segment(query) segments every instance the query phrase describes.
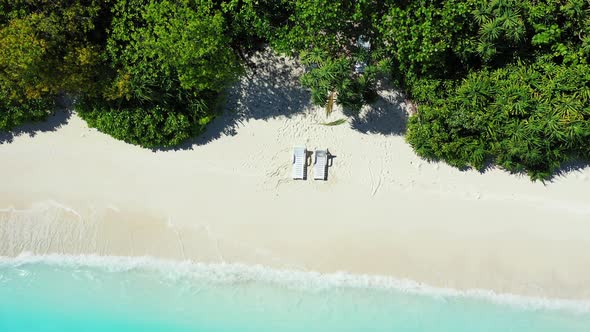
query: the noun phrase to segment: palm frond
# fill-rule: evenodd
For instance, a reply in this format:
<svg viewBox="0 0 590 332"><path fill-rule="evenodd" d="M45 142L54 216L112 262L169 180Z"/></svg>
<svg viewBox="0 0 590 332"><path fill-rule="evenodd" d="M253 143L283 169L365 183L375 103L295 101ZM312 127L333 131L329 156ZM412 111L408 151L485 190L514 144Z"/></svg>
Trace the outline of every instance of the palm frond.
<svg viewBox="0 0 590 332"><path fill-rule="evenodd" d="M347 122L347 120L346 118L342 118L334 121L325 123L321 123L321 125L328 126L337 126L343 124Z"/></svg>

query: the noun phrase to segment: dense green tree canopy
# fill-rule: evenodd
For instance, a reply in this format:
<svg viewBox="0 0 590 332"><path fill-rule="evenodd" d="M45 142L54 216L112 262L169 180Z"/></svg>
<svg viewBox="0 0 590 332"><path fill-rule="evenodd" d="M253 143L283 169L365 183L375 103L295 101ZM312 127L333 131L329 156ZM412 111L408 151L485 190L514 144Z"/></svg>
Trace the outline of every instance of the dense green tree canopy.
<svg viewBox="0 0 590 332"><path fill-rule="evenodd" d="M52 112L55 96L62 91L80 92L87 90L93 85L96 67L99 62L100 49L97 45L99 36L94 35L97 22L105 18L99 17L109 1L93 0L66 0L57 2L45 0L0 0L0 130L7 130L27 120L40 120Z"/></svg>
<svg viewBox="0 0 590 332"><path fill-rule="evenodd" d="M161 90L163 81L167 84L178 84L182 89L189 90L196 95L203 92L220 92L236 76L239 67L233 52L227 46L230 42L229 37L225 35L225 22L221 12L213 10L210 1L191 0L150 2L142 7L143 0L119 0L114 8L115 15L109 37L107 49L111 60L119 75L115 83L119 86L123 97L146 97L152 94L151 90Z"/></svg>
<svg viewBox="0 0 590 332"><path fill-rule="evenodd" d="M102 96L89 96L80 104L79 111L90 124L122 140L148 147L174 146L202 131L204 127L213 117L218 94L236 77L240 69L235 53L228 46L230 39L226 33L225 19L220 11L215 9L211 1L199 0L165 1L119 0L113 8L113 18L108 37L106 50L113 75L110 84L105 87Z"/></svg>
<svg viewBox="0 0 590 332"><path fill-rule="evenodd" d="M464 24L457 31L464 35L449 33L452 46L436 60L443 68L427 60L428 68L418 59L419 66L403 64L413 57L409 54L402 56L392 52L402 74L406 89L419 104L418 114L409 121L407 140L421 156L432 159L442 159L457 167L469 166L482 169L489 163L496 164L512 172L526 172L534 179L549 179L554 171L570 159L589 159L590 131L589 67L590 3L578 0L537 2L504 0L486 1L466 1L453 12L465 16L457 21ZM412 11L407 13L414 29L427 29L432 24L440 26L435 30L444 31L445 24L453 15L423 20L424 12ZM396 44L416 44L410 40L420 33L407 38L397 35ZM424 35L437 36L429 32Z"/></svg>
<svg viewBox="0 0 590 332"><path fill-rule="evenodd" d="M46 42L36 36L33 25L37 18L32 16L30 19L15 19L0 30L0 87L0 130L7 130L27 120L41 120L49 113L52 106L50 102L46 97L48 88L40 78L38 73L44 71L43 64L43 58L47 50Z"/></svg>
<svg viewBox="0 0 590 332"><path fill-rule="evenodd" d="M472 13L477 7L478 0L452 0L448 1L411 1L399 6L392 6L378 25L386 52L392 59L391 73L401 84L418 89L427 82L422 80L446 80L464 75L468 69L479 65L479 61L476 57L476 41L473 37L477 32L477 26L472 17Z"/></svg>
<svg viewBox="0 0 590 332"><path fill-rule="evenodd" d="M273 27L270 43L276 50L299 57L308 70L302 77L302 84L311 90L313 103L320 105L326 105L329 110L334 101L351 110L358 111L362 105L370 101L373 94L375 79L381 67L377 66L378 61L371 58L371 49L380 41L374 28L386 11L389 2L370 0L352 1L300 0L298 1L284 1L284 11L290 15L278 25ZM356 73L354 67L360 63L365 70Z"/></svg>
<svg viewBox="0 0 590 332"><path fill-rule="evenodd" d="M247 54L266 45L281 53L297 57L306 68L300 83L311 91L312 101L330 111L335 103L355 112L372 100L378 79L390 79L417 104L417 114L409 118L406 138L420 156L430 159L440 159L458 167L482 168L494 163L510 171L527 173L534 179L545 179L569 159L590 159L590 87L590 3L586 0L402 0L342 0L31 0L0 0L0 130L7 130L27 120L39 120L51 112L56 96L65 93L77 96L77 110L90 125L125 141L148 147L174 146L201 132L216 114L216 105L225 88L240 74L242 65L248 65Z"/></svg>
<svg viewBox="0 0 590 332"><path fill-rule="evenodd" d="M491 71L485 70L474 72L451 93L449 98L421 106L417 116L410 118L410 129L407 138L419 154L431 158L447 160L450 164L459 167L471 166L480 169L489 161L515 172L525 171L534 179L548 178L569 157L590 158L590 68L587 64L571 66L538 63L530 66L512 65Z"/></svg>

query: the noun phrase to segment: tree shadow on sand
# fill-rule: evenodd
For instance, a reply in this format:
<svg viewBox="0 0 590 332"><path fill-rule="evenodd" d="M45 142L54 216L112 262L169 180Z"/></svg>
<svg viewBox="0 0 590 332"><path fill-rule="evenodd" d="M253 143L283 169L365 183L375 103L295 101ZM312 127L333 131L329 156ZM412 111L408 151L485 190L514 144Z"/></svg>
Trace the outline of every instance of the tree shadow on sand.
<svg viewBox="0 0 590 332"><path fill-rule="evenodd" d="M583 173L586 169L590 168L590 160L583 160L578 159L574 160L571 160L562 164L551 176L546 182L552 182L560 178L564 178L572 175L578 173Z"/></svg>
<svg viewBox="0 0 590 332"><path fill-rule="evenodd" d="M408 120L408 113L406 109L406 102L402 94L388 90L383 90L388 93L381 93L375 102L364 108L358 115L351 115L351 128L365 134L376 134L400 136L405 134Z"/></svg>
<svg viewBox="0 0 590 332"><path fill-rule="evenodd" d="M263 120L280 117L291 117L302 112L306 108L310 106L310 93L300 87L299 77L302 72L302 68L293 63L290 59L274 55L268 51L259 54L253 59L254 66L247 69L245 74L229 89L224 97L226 101L223 107L223 112L208 125L204 133L171 150L179 150L192 149L194 145L204 145L218 139L223 136L233 136L238 134L238 128L245 122L249 120Z"/></svg>
<svg viewBox="0 0 590 332"><path fill-rule="evenodd" d="M575 159L564 162L546 179L542 180L532 180L526 170L515 171L513 170L508 170L498 165L494 162L494 158L488 157L481 169L474 168L470 166L458 167L450 165L444 160L433 158L434 159L420 157L421 159L429 163L443 163L452 167L462 172L477 172L481 175L486 175L489 171L498 170L516 177L528 178L532 182L538 182L547 185L552 183L561 178L565 178L576 174L580 175L590 168L590 160Z"/></svg>
<svg viewBox="0 0 590 332"><path fill-rule="evenodd" d="M0 144L9 143L13 142L14 138L23 134L32 137L41 132L47 132L54 131L67 124L72 114L72 111L60 105L47 119L41 122L34 122L21 125L13 129L9 132L0 132Z"/></svg>

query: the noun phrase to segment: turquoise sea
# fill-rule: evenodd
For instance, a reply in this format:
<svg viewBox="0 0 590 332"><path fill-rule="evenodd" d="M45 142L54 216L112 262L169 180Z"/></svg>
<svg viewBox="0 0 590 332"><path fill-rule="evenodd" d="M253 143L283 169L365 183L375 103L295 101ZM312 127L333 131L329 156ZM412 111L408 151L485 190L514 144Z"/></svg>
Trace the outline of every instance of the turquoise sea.
<svg viewBox="0 0 590 332"><path fill-rule="evenodd" d="M432 288L411 282L384 278L343 274L323 275L305 272L272 270L267 268L236 265L208 265L185 262L175 263L145 258L104 258L89 256L23 256L16 258L0 258L0 332L67 331L220 331L251 332L280 331L380 331L437 332L488 331L553 332L590 331L590 307L587 302L555 301L494 294L481 291L462 293L454 290Z"/></svg>

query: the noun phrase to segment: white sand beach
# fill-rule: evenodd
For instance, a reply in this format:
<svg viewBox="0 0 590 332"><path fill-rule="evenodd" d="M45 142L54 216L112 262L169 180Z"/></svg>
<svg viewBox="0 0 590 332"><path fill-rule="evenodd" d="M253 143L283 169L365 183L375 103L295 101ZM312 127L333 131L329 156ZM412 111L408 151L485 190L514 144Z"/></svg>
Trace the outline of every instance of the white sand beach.
<svg viewBox="0 0 590 332"><path fill-rule="evenodd" d="M255 59L260 68L249 72L229 94L226 114L214 121L203 136L176 150L153 151L126 144L90 128L72 112L58 112L48 123L24 127L19 135L0 137L0 256L16 256L23 252L144 256L211 262L259 264L272 267L329 272L341 271L406 278L436 286L463 289L480 288L525 295L573 299L590 299L590 167L571 168L548 183L531 182L528 177L491 169L482 174L476 171L461 171L442 163L430 163L417 157L403 137L406 118L404 99L393 90L381 90L379 101L343 125L327 126L320 124L345 118L338 109L327 119L323 110L309 105L309 94L300 88L297 77L302 71L289 60L264 54ZM326 181L291 181L291 146L304 145L310 150L327 147L334 157Z"/></svg>

